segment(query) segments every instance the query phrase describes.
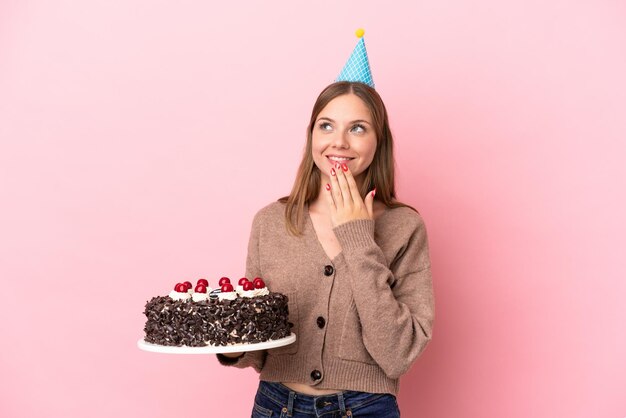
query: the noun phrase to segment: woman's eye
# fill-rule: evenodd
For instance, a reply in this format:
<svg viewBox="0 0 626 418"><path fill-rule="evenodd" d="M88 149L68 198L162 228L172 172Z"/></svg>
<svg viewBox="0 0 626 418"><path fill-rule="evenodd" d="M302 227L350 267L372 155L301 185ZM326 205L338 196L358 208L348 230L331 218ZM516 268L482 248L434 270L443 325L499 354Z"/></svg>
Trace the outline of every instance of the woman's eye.
<svg viewBox="0 0 626 418"><path fill-rule="evenodd" d="M365 127L363 125L357 124L358 125L354 125L351 130L354 132L358 133L362 133L365 132Z"/></svg>
<svg viewBox="0 0 626 418"><path fill-rule="evenodd" d="M330 124L331 123L323 122L322 122L319 126L321 130L326 131L332 130L330 129L332 128Z"/></svg>

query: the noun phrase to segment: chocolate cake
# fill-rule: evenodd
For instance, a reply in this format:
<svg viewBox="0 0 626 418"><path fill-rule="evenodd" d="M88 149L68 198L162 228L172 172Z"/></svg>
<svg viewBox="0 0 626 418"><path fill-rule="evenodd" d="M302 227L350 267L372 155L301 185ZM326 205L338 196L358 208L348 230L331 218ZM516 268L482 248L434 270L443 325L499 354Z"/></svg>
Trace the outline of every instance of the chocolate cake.
<svg viewBox="0 0 626 418"><path fill-rule="evenodd" d="M208 281L201 279L193 292L190 282L179 283L168 296L156 296L146 303L144 313L147 319L144 329L146 342L167 346L186 346L197 347L210 345L221 346L244 343L255 343L289 337L292 324L288 322L288 300L286 295L269 291L261 279L257 277L253 283L245 279L240 279L236 292L227 278L221 278L219 289L211 290L208 286Z"/></svg>

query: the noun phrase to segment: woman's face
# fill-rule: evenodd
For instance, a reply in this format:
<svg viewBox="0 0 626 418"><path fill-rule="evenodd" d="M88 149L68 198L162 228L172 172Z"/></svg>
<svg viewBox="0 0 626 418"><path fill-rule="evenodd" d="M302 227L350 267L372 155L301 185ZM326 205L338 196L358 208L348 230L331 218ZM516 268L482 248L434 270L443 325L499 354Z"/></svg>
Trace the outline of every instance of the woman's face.
<svg viewBox="0 0 626 418"><path fill-rule="evenodd" d="M335 167L335 163L346 163L356 180L367 169L373 160L377 144L377 140L370 112L364 102L357 96L353 94L345 94L335 98L324 107L317 117L312 133L312 154L314 162L321 172L322 176L329 177L331 168Z"/></svg>

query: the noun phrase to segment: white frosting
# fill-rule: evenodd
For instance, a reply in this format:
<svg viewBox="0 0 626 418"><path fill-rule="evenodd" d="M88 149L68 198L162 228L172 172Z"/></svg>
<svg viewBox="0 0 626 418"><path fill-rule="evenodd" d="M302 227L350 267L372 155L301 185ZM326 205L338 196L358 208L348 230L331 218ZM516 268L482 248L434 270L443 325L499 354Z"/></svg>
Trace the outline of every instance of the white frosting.
<svg viewBox="0 0 626 418"><path fill-rule="evenodd" d="M254 290L247 291L243 291L243 290L238 294L242 297L249 298L254 297Z"/></svg>
<svg viewBox="0 0 626 418"><path fill-rule="evenodd" d="M187 300L191 298L191 295L187 292L178 292L174 290L173 290L169 293L169 297L174 300L178 301L179 300Z"/></svg>
<svg viewBox="0 0 626 418"><path fill-rule="evenodd" d="M207 290L207 293L202 293L196 292L192 294L192 298L194 302L197 302L204 301L209 299L209 290Z"/></svg>
<svg viewBox="0 0 626 418"><path fill-rule="evenodd" d="M241 291L240 294L243 297L251 298L252 297L268 295L269 294L269 290L265 286L264 288L251 290L249 291Z"/></svg>
<svg viewBox="0 0 626 418"><path fill-rule="evenodd" d="M243 287L242 285L237 285L236 290L235 288L235 292L239 294L240 295L244 292Z"/></svg>
<svg viewBox="0 0 626 418"><path fill-rule="evenodd" d="M260 289L255 289L255 292L257 292L255 296L262 296L269 295L270 293L268 288L266 287L264 287Z"/></svg>
<svg viewBox="0 0 626 418"><path fill-rule="evenodd" d="M224 292L218 293L218 297L220 301L225 300L235 300L237 297L237 292L233 291L231 292Z"/></svg>

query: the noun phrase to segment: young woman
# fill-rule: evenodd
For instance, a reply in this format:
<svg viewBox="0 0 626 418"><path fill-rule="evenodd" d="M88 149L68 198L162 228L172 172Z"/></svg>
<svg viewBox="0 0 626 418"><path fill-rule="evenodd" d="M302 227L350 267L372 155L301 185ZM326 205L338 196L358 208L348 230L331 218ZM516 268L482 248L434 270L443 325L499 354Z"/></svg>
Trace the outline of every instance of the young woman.
<svg viewBox="0 0 626 418"><path fill-rule="evenodd" d="M248 249L246 277L264 277L269 289L288 295L290 318L297 341L290 345L270 350L218 355L220 363L237 367L252 367L261 374L252 417L351 417L399 417L396 399L400 376L406 372L431 339L434 320L434 303L426 229L421 216L413 209L395 200L393 142L385 107L376 90L362 83L341 81L332 84L322 91L314 105L308 129L306 148L291 194L261 209L254 218Z"/></svg>

